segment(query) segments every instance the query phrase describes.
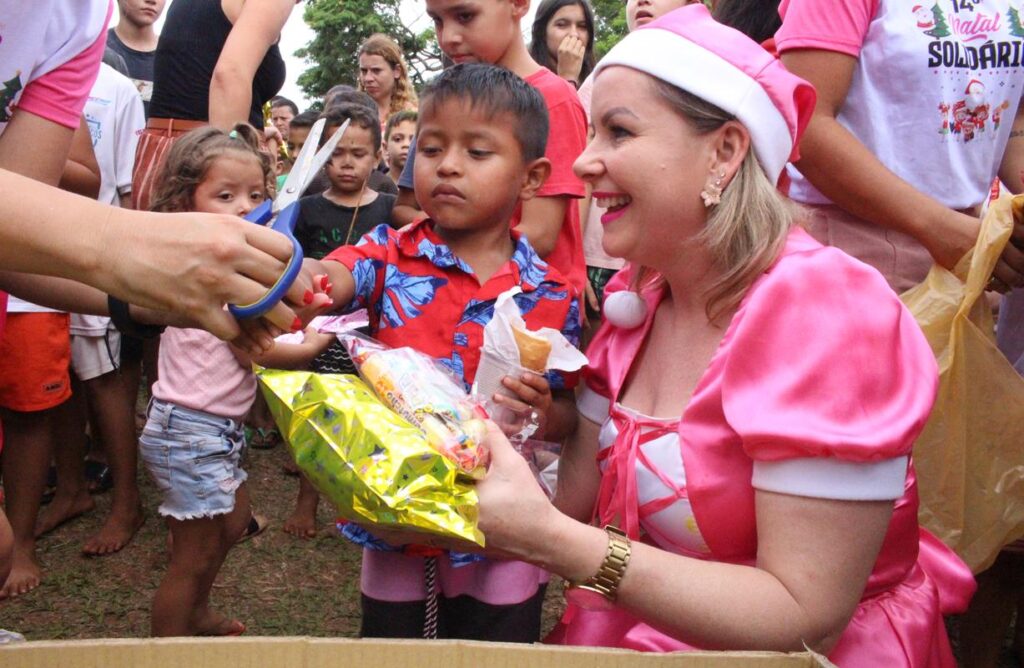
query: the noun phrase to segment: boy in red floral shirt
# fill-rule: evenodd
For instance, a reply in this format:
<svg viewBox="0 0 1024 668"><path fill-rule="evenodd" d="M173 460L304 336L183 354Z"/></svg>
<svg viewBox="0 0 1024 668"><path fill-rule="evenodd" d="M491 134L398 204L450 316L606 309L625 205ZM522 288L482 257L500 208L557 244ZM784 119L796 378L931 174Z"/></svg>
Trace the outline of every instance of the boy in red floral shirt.
<svg viewBox="0 0 1024 668"><path fill-rule="evenodd" d="M538 91L508 70L490 65L466 64L449 68L430 84L421 99L415 171L416 197L429 217L397 231L381 225L354 246L340 247L320 263L306 262L314 274L326 273L332 286L328 291L337 307L368 308L373 336L391 346L410 346L436 358L470 387L479 363L484 326L491 320L496 296L517 285L523 291L515 298L528 328L557 327L572 343L579 343L580 323L578 295L565 278L537 256L527 239L509 226L519 202L530 199L546 179L551 167L544 154L548 129L545 102ZM438 563L440 591L440 637L530 642L538 640L545 578L541 571L521 562L484 560L456 567L443 557ZM401 553L365 550L362 579L364 636L417 637L423 632L426 597L423 558ZM559 440L573 430L575 417L571 390L577 379L552 371L545 376L506 377L503 384L518 395L519 400L494 397L512 408L541 412L545 440Z"/></svg>

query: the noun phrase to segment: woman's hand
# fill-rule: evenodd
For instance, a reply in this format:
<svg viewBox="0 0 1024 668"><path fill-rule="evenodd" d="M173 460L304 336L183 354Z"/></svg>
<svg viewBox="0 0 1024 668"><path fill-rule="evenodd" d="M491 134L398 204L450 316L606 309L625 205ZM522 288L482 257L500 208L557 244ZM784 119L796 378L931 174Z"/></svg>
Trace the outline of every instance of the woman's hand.
<svg viewBox="0 0 1024 668"><path fill-rule="evenodd" d="M559 77L566 79L578 86L586 48L586 44L575 35L569 34L563 39L559 45L557 56L557 73Z"/></svg>
<svg viewBox="0 0 1024 668"><path fill-rule="evenodd" d="M543 554L537 546L545 543L542 529L553 526L547 518L559 516L536 480L525 459L518 454L496 424L488 422L488 432L484 442L491 452L490 464L485 478L477 483L478 505L480 512L478 526L485 536L486 548L461 540L436 536L421 532L394 527L384 527L364 522L358 523L377 537L392 545L415 544L464 552L480 552L491 558L527 558L534 559Z"/></svg>
<svg viewBox="0 0 1024 668"><path fill-rule="evenodd" d="M926 249L937 264L951 270L976 245L980 229L980 218L946 208L942 214L930 224L923 227L917 234L918 239Z"/></svg>
<svg viewBox="0 0 1024 668"><path fill-rule="evenodd" d="M257 301L272 287L283 272L292 252L292 244L284 235L233 216L195 213L164 214L111 209L107 224L100 230L105 250L94 270L95 276L84 279L131 303L181 315L224 340L236 339L244 330L259 339L258 331L273 331L257 321L246 323L243 329L224 307L226 303L247 304ZM281 331L297 330L294 308L304 304L304 296L313 290L309 278L301 275L289 289L284 300L273 308L262 318Z"/></svg>
<svg viewBox="0 0 1024 668"><path fill-rule="evenodd" d="M490 464L485 478L476 485L479 502L479 527L486 539L485 555L497 557L517 559L540 563L545 560L545 551L553 543L548 538L548 530L556 526L555 518L560 516L540 486L525 459L516 451L497 425L488 421L488 431L485 443L490 452Z"/></svg>
<svg viewBox="0 0 1024 668"><path fill-rule="evenodd" d="M989 289L1004 293L1013 288L1024 287L1024 233L1024 211L1019 211L1014 207L1014 220L1012 233L998 260L988 285Z"/></svg>

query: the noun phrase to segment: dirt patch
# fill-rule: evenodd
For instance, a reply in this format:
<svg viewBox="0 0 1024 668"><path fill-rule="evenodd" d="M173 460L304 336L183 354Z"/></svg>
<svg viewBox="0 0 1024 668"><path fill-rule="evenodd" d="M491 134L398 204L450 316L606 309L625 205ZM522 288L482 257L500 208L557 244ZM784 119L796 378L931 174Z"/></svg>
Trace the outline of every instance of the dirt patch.
<svg viewBox="0 0 1024 668"><path fill-rule="evenodd" d="M255 508L271 520L267 531L231 551L213 590L213 605L243 621L252 635L356 637L359 626L359 565L362 552L337 535L328 505L322 502L318 517L320 532L312 541L293 538L280 530L294 503L299 481L281 471L288 452L282 445L271 450L250 451L245 464ZM139 475L147 521L131 545L117 554L99 559L81 556L81 544L100 527L109 509L110 494L96 496L98 509L39 540L39 553L44 571L43 585L27 595L0 604L0 627L23 633L29 640L123 637L148 636L150 600L166 568L166 528L156 512L159 499L150 481ZM545 632L555 623L563 607L560 582L551 583L545 609Z"/></svg>

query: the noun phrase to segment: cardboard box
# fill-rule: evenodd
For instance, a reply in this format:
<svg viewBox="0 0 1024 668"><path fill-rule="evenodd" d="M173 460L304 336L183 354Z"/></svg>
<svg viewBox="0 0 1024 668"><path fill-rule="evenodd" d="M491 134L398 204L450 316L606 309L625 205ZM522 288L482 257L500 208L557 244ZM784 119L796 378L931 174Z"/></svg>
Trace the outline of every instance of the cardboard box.
<svg viewBox="0 0 1024 668"><path fill-rule="evenodd" d="M321 639L296 637L255 637L222 639L197 639L193 638L27 642L0 647L0 665L4 668L224 668L647 668L817 668L832 666L828 661L811 653L796 654L725 652L654 654L623 650L455 641Z"/></svg>

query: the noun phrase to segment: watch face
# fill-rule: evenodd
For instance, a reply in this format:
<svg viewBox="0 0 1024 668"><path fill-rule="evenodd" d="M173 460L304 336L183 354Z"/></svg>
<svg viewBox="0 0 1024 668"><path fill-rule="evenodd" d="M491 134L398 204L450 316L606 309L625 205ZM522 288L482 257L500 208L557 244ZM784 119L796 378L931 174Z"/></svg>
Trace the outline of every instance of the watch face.
<svg viewBox="0 0 1024 668"><path fill-rule="evenodd" d="M593 611L606 611L614 608L614 603L607 597L599 592L589 588L578 586L569 586L564 591L564 595L567 601L583 609Z"/></svg>

